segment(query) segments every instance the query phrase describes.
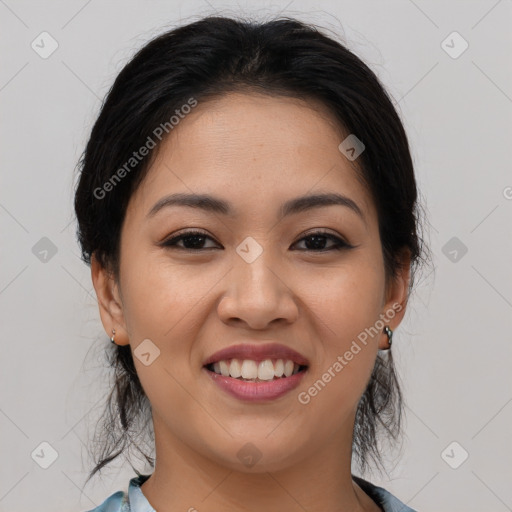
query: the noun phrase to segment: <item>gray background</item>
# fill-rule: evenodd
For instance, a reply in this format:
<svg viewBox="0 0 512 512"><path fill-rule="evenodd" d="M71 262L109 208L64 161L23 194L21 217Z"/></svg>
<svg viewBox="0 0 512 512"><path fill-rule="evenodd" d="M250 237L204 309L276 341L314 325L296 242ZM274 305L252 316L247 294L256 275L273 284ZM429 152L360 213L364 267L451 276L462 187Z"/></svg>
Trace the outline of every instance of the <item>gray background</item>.
<svg viewBox="0 0 512 512"><path fill-rule="evenodd" d="M147 40L173 25L212 13L270 16L280 13L313 22L335 32L375 70L395 100L411 142L419 185L431 224L426 236L432 247L435 270L423 273L403 324L397 329L393 348L405 391L407 419L401 460L389 458L390 478L369 477L421 512L445 510L467 512L512 510L512 443L510 439L512 412L511 360L512 276L512 180L510 153L512 138L511 1L323 1L257 2L173 1L28 1L0 0L1 65L0 70L1 139L0 252L1 371L0 404L0 511L90 510L117 489L125 489L134 472L120 461L81 492L90 464L84 444L101 406L107 384L103 348L108 341L102 327L88 267L79 260L72 206L76 164L105 93L126 61ZM44 60L30 45L45 30L59 43L56 51ZM456 30L470 46L455 59L463 41L447 36ZM47 469L40 467L49 461L53 449L59 455Z"/></svg>

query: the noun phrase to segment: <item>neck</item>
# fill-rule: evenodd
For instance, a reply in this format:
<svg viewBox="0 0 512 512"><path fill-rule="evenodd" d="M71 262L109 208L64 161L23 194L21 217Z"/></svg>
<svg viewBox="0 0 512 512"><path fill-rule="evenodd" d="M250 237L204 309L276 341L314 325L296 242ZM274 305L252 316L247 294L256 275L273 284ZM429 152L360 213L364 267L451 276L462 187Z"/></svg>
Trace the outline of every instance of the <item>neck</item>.
<svg viewBox="0 0 512 512"><path fill-rule="evenodd" d="M179 510L194 512L222 511L226 512L264 510L270 512L305 512L322 512L329 511L343 512L380 511L379 507L353 482L350 469L351 455L351 427L348 443L342 432L332 443L326 444L324 440L319 440L318 446L293 464L283 464L283 468L274 469L257 463L245 471L234 470L210 457L203 456L165 431L164 427L154 416L156 462L153 474L140 488L153 508L159 512L169 512Z"/></svg>

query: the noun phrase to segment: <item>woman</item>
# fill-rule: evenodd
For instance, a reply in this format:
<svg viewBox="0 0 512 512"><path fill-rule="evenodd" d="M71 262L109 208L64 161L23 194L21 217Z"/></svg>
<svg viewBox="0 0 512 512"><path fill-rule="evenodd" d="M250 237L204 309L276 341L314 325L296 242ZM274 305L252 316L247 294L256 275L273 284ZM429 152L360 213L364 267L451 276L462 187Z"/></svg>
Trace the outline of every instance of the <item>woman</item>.
<svg viewBox="0 0 512 512"><path fill-rule="evenodd" d="M119 74L102 107L83 156L75 203L82 257L90 266L103 326L111 338L116 381L99 435L102 442L92 475L131 446L142 452L155 471L131 478L128 490L111 495L93 511L292 511L409 511L413 510L384 489L352 474L352 456L363 472L370 462L383 463L376 441L381 426L393 440L399 437L402 400L391 352L393 333L403 319L416 268L422 257L416 185L406 134L390 99L372 71L348 49L313 27L288 18L258 23L219 17L208 17L160 35L141 49ZM148 427L153 436L156 462L133 439Z"/></svg>

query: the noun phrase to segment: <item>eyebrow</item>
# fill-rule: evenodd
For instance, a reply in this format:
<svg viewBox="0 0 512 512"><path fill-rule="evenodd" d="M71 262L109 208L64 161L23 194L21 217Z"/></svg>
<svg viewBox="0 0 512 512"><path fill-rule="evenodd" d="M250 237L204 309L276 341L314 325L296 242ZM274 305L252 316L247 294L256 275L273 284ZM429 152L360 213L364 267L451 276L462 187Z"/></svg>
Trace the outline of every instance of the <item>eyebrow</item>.
<svg viewBox="0 0 512 512"><path fill-rule="evenodd" d="M147 218L153 217L161 210L165 208L175 206L188 207L234 217L235 213L231 204L226 201L207 194L199 194L177 193L165 196L158 201L147 214ZM287 201L281 206L279 216L280 219L290 215L307 211L312 209L334 205L338 205L346 207L350 209L355 213L366 223L364 214L357 204L350 198L341 194L335 193L319 193L321 194L308 195L295 198Z"/></svg>

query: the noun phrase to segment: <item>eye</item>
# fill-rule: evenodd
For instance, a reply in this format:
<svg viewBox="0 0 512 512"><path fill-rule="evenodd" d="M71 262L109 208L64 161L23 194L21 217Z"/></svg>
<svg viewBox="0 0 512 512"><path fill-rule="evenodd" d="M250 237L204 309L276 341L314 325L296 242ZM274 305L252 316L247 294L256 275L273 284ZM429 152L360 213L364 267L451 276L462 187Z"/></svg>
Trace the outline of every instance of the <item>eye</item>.
<svg viewBox="0 0 512 512"><path fill-rule="evenodd" d="M161 245L165 247L170 247L184 250L195 251L199 251L212 248L204 248L203 245L206 239L213 240L212 238L205 233L201 231L194 230L182 233L163 242ZM177 245L178 243L183 241L184 246Z"/></svg>
<svg viewBox="0 0 512 512"><path fill-rule="evenodd" d="M306 241L306 251L321 252L326 252L334 250L339 250L352 248L354 247L340 238L328 232L322 231L318 231L309 234L299 240L296 244L303 241ZM329 240L333 242L333 246L325 248L326 240Z"/></svg>
<svg viewBox="0 0 512 512"><path fill-rule="evenodd" d="M301 250L317 252L326 252L336 250L348 249L354 247L337 236L325 231L317 231L307 235L294 244L295 245L305 240L306 248ZM173 248L190 251L201 251L216 248L214 247L204 247L205 241L209 240L213 241L213 239L203 231L193 230L184 232L161 243L163 247ZM331 241L332 245L326 248L326 241ZM178 245L181 241L184 245Z"/></svg>

